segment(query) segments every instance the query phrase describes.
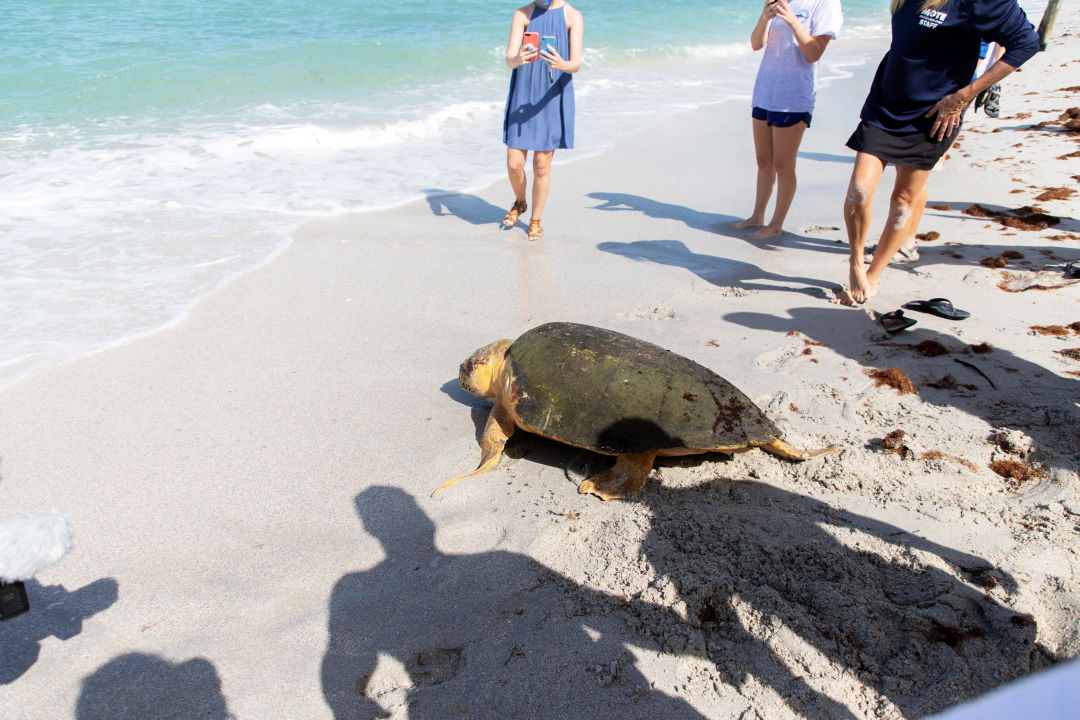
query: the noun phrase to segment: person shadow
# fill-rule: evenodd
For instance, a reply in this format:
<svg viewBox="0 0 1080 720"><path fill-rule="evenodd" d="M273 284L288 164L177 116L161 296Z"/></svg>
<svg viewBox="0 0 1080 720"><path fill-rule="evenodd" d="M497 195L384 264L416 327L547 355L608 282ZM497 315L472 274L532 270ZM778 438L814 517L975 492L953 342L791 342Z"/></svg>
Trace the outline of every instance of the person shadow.
<svg viewBox="0 0 1080 720"><path fill-rule="evenodd" d="M36 580L26 581L26 587L30 602L30 611L0 624L0 685L10 684L27 672L38 660L43 640L52 636L64 641L74 638L82 632L82 622L110 607L118 600L118 584L114 578L103 578L74 591L69 591L61 585L43 585Z"/></svg>
<svg viewBox="0 0 1080 720"><path fill-rule="evenodd" d="M703 212L681 205L662 202L634 194L607 192L590 192L587 196L600 202L591 209L607 212L639 212L651 218L681 222L692 229L715 234L727 235L731 237L742 237L737 231L731 230L728 226L742 218L724 214Z"/></svg>
<svg viewBox="0 0 1080 720"><path fill-rule="evenodd" d="M653 635L679 639L681 645L701 647L724 683L743 688L750 678L771 687L796 716L820 720L855 717L849 707L883 711L881 697L907 717L918 717L977 695L1050 664L1047 653L1036 645L1037 626L1032 616L1017 613L989 596L989 588L1016 591L1016 580L981 558L942 546L881 521L851 513L763 482L719 480L692 487L669 488L653 479L638 497L651 513L651 524L641 547L641 556L654 566L657 580L674 586L673 601L685 603L685 621L672 617L663 606L640 601L661 594L651 587L636 598L644 612L656 607L656 615L643 615L637 624Z"/></svg>
<svg viewBox="0 0 1080 720"><path fill-rule="evenodd" d="M76 709L76 719L81 720L186 720L196 718L203 720L234 720L222 692L220 679L212 663L202 658L196 658L180 663L174 663L157 656L140 653L129 653L115 658L84 679Z"/></svg>
<svg viewBox="0 0 1080 720"><path fill-rule="evenodd" d="M747 231L734 230L729 226L743 218L730 215L704 212L680 205L662 202L634 194L605 192L592 192L587 196L601 202L592 209L608 212L639 212L651 218L678 221L695 230L742 240L760 248L774 250L797 247L840 254L847 254L846 244L839 244L831 240L800 235L787 230L779 237L756 240L747 237Z"/></svg>
<svg viewBox="0 0 1080 720"><path fill-rule="evenodd" d="M811 160L821 162L832 162L851 165L854 165L855 158L855 154L847 155L840 155L832 153L827 153L799 150L797 157L801 159Z"/></svg>
<svg viewBox="0 0 1080 720"><path fill-rule="evenodd" d="M1075 471L1075 457L1080 451L1080 436L1075 430L1080 419L1075 399L1080 397L1080 381L1057 374L1045 367L998 347L965 344L950 334L931 329L933 325L951 322L912 311L907 316L918 318L920 324L887 340L880 326L864 313L831 306L791 308L788 318L765 313L739 312L724 314L723 321L751 329L766 330L786 337L796 330L811 342L821 344L869 369L885 370L896 366L912 381L921 400L945 408L953 408L983 419L993 427L1020 428L1030 436L1039 450L1039 462ZM881 336L878 342L868 341L868 334ZM915 345L926 349L927 355L917 352Z"/></svg>
<svg viewBox="0 0 1080 720"><path fill-rule="evenodd" d="M442 190L437 188L430 188L423 191L432 213L436 216L444 216L451 215L474 225L490 225L500 223L506 212L506 208L500 208L489 202L475 195Z"/></svg>
<svg viewBox="0 0 1080 720"><path fill-rule="evenodd" d="M837 288L835 283L807 277L784 275L767 271L754 264L708 254L695 253L680 240L642 240L629 242L603 241L596 246L599 250L632 259L685 268L707 282L721 288L735 287L748 290L793 292L825 299Z"/></svg>
<svg viewBox="0 0 1080 720"><path fill-rule="evenodd" d="M343 576L336 584L329 599L329 641L320 672L324 698L337 720L398 717L443 719L461 716L504 719L546 717L584 718L605 716L683 718L703 718L687 701L656 691L638 669L628 646L620 638L622 623L614 615L580 618L567 603L567 587L575 587L575 596L596 605L612 599L625 612L625 602L582 586L523 554L497 550L467 554L443 553L435 545L435 526L411 495L393 487L373 486L356 495L355 508L364 529L380 543L385 557L371 568ZM664 616L667 611L656 607L650 614Z"/></svg>

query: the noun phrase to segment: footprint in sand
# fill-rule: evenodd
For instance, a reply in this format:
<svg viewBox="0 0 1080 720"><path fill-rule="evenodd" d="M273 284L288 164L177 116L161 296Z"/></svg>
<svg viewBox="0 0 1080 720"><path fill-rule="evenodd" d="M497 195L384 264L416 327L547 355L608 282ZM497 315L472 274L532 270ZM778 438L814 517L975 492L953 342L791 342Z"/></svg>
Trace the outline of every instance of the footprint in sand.
<svg viewBox="0 0 1080 720"><path fill-rule="evenodd" d="M758 290L744 288L733 286L720 286L709 284L694 289L697 294L705 296L713 296L718 295L722 297L744 297L759 294Z"/></svg>
<svg viewBox="0 0 1080 720"><path fill-rule="evenodd" d="M799 343L789 343L773 350L762 353L755 358L755 364L763 369L775 370L781 367L790 360L803 354L804 345L801 342Z"/></svg>
<svg viewBox="0 0 1080 720"><path fill-rule="evenodd" d="M459 671L463 662L462 658L463 648L435 648L419 651L406 662L406 667L413 682L422 686L433 686L441 684L453 678Z"/></svg>
<svg viewBox="0 0 1080 720"><path fill-rule="evenodd" d="M637 309L626 313L622 316L633 319L656 320L666 320L675 318L675 312L668 308L661 306L643 309Z"/></svg>

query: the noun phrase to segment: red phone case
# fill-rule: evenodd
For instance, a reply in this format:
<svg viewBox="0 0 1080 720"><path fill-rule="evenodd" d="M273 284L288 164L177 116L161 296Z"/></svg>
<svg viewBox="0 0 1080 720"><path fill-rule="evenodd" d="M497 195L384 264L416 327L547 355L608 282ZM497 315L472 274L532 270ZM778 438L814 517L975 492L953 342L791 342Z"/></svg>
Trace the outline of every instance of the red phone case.
<svg viewBox="0 0 1080 720"><path fill-rule="evenodd" d="M524 32L523 36L522 47L530 45L533 50L539 50L539 32ZM530 62L535 62L538 58L537 54Z"/></svg>

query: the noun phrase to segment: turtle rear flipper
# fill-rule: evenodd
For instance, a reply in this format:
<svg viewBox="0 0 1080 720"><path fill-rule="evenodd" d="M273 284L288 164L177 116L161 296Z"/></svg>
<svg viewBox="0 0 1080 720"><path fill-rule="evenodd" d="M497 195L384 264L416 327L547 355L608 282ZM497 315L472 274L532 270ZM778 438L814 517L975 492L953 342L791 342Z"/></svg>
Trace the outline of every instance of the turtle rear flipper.
<svg viewBox="0 0 1080 720"><path fill-rule="evenodd" d="M843 448L837 446L832 446L812 451L804 451L800 450L780 439L775 439L772 442L758 446L765 451L782 458L794 461L803 461L839 451Z"/></svg>
<svg viewBox="0 0 1080 720"><path fill-rule="evenodd" d="M623 498L637 491L643 486L651 471L657 452L650 451L640 453L617 456L615 464L610 468L586 479L578 488L579 493L591 493L605 500Z"/></svg>
<svg viewBox="0 0 1080 720"><path fill-rule="evenodd" d="M461 479L493 470L501 458L506 443L516 428L514 424L497 405L489 415L481 440L482 458L476 470L454 478L446 482L433 492L432 496L449 487Z"/></svg>

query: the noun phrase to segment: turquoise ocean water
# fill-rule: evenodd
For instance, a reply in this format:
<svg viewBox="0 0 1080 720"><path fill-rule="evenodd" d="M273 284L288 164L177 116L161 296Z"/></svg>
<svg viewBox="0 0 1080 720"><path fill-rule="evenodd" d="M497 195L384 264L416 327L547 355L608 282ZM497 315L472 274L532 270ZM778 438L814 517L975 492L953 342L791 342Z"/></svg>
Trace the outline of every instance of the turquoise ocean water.
<svg viewBox="0 0 1080 720"><path fill-rule="evenodd" d="M509 74L502 61L514 4L462 0L376 3L338 0L0 0L0 388L36 369L158 329L180 318L194 302L235 275L267 260L286 245L289 231L304 220L324 215L389 207L427 194L479 188L503 176L502 113ZM557 155L557 161L600 152L617 137L672 113L731 98L748 98L760 56L749 51L748 36L760 10L759 2L675 0L617 4L580 0L587 34L583 68L577 76L577 150ZM821 80L840 78L851 65L878 60L887 37L887 0L845 1L845 29L822 63Z"/></svg>

